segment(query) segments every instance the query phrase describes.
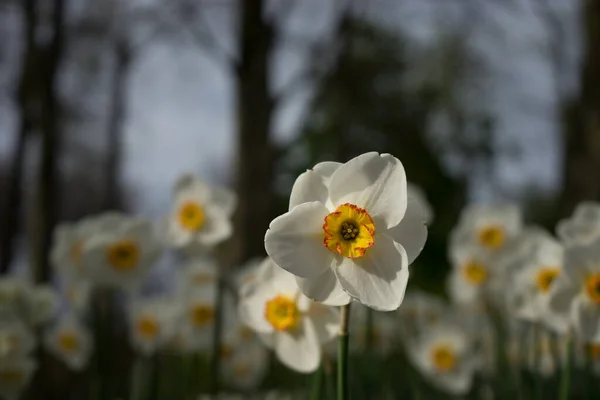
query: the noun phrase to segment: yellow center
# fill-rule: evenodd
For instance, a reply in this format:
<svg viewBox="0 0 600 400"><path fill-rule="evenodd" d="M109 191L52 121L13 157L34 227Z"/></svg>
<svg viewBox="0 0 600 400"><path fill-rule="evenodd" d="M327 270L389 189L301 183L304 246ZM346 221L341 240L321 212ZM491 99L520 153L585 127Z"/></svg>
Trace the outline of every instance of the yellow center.
<svg viewBox="0 0 600 400"><path fill-rule="evenodd" d="M139 262L140 256L140 252L138 244L134 241L128 240L122 240L109 246L107 255L109 264L115 269L121 271L128 271L136 268Z"/></svg>
<svg viewBox="0 0 600 400"><path fill-rule="evenodd" d="M600 344L592 344L588 346L590 356L593 360L597 360L600 359Z"/></svg>
<svg viewBox="0 0 600 400"><path fill-rule="evenodd" d="M203 327L211 323L214 317L214 309L208 305L198 304L193 306L190 310L190 317L193 325L197 327Z"/></svg>
<svg viewBox="0 0 600 400"><path fill-rule="evenodd" d="M551 285L555 278L559 275L560 271L558 268L544 268L539 271L537 276L536 281L538 287L541 292L546 293L550 290Z"/></svg>
<svg viewBox="0 0 600 400"><path fill-rule="evenodd" d="M265 318L273 327L276 331L286 331L296 327L300 319L300 313L294 299L286 296L279 295L266 302L265 310Z"/></svg>
<svg viewBox="0 0 600 400"><path fill-rule="evenodd" d="M221 358L230 358L233 353L233 349L229 346L227 344L223 344L221 345L220 354Z"/></svg>
<svg viewBox="0 0 600 400"><path fill-rule="evenodd" d="M70 259L72 263L77 269L81 269L82 265L82 255L84 242L82 240L78 240L72 247L69 254Z"/></svg>
<svg viewBox="0 0 600 400"><path fill-rule="evenodd" d="M200 230L203 226L205 222L205 215L203 207L198 203L190 201L191 202L184 203L180 208L178 213L178 217L180 225L185 229L191 231L196 231Z"/></svg>
<svg viewBox="0 0 600 400"><path fill-rule="evenodd" d="M60 349L66 352L71 352L76 351L79 347L79 340L77 336L72 332L65 331L60 333L58 337L58 344Z"/></svg>
<svg viewBox="0 0 600 400"><path fill-rule="evenodd" d="M597 304L600 304L600 272L595 274L591 275L586 279L585 286L586 292L591 301Z"/></svg>
<svg viewBox="0 0 600 400"><path fill-rule="evenodd" d="M485 282L488 276L488 272L486 268L483 264L478 261L468 261L463 268L463 272L465 277L467 281L474 285L480 285Z"/></svg>
<svg viewBox="0 0 600 400"><path fill-rule="evenodd" d="M446 372L452 369L456 364L456 356L452 348L446 345L439 345L434 347L431 351L431 357L433 365L438 372Z"/></svg>
<svg viewBox="0 0 600 400"><path fill-rule="evenodd" d="M482 228L478 233L478 237L479 243L483 246L492 250L496 250L500 248L505 244L506 238L505 231L501 226L493 225L489 225Z"/></svg>
<svg viewBox="0 0 600 400"><path fill-rule="evenodd" d="M158 335L160 327L158 321L154 317L150 316L142 316L137 323L137 330L141 336L150 339L154 338Z"/></svg>
<svg viewBox="0 0 600 400"><path fill-rule="evenodd" d="M22 370L12 369L4 369L0 371L0 382L7 384L14 385L22 385L25 381L26 377L24 372Z"/></svg>
<svg viewBox="0 0 600 400"><path fill-rule="evenodd" d="M241 378L242 379L248 377L252 370L251 366L246 363L239 363L235 365L234 364L233 370L234 368L234 374L237 378Z"/></svg>
<svg viewBox="0 0 600 400"><path fill-rule="evenodd" d="M346 203L338 207L336 210L325 217L325 222L323 226L324 234L324 244L329 250L333 252L349 258L357 258L363 256L368 248L374 245L375 227L374 222L366 210L351 204Z"/></svg>

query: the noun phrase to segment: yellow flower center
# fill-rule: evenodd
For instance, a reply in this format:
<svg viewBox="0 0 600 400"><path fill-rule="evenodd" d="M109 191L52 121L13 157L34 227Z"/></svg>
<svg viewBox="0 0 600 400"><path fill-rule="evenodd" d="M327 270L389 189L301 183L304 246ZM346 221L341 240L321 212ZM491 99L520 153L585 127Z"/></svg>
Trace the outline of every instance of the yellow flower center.
<svg viewBox="0 0 600 400"><path fill-rule="evenodd" d="M69 254L70 259L72 263L77 269L81 269L82 265L82 255L84 242L82 240L78 240L72 247Z"/></svg>
<svg viewBox="0 0 600 400"><path fill-rule="evenodd" d="M203 327L207 325L213 321L214 315L214 309L210 306L202 304L195 304L190 310L190 317L193 325L197 327Z"/></svg>
<svg viewBox="0 0 600 400"><path fill-rule="evenodd" d="M439 372L446 372L450 370L455 366L457 361L455 353L452 348L446 345L439 345L434 347L431 351L431 357L433 364L434 368Z"/></svg>
<svg viewBox="0 0 600 400"><path fill-rule="evenodd" d="M479 243L483 246L490 249L495 250L500 249L505 243L506 239L505 230L500 226L494 225L490 225L484 227L479 231L478 236Z"/></svg>
<svg viewBox="0 0 600 400"><path fill-rule="evenodd" d="M286 331L295 328L299 322L300 318L300 313L294 299L286 296L279 295L266 302L265 310L265 318L273 327L276 331Z"/></svg>
<svg viewBox="0 0 600 400"><path fill-rule="evenodd" d="M481 262L477 261L468 261L463 268L463 272L465 277L467 281L474 285L478 285L482 284L486 280L488 276L488 272L486 267Z"/></svg>
<svg viewBox="0 0 600 400"><path fill-rule="evenodd" d="M586 279L585 286L586 291L591 301L597 304L600 304L600 272L595 274L591 275Z"/></svg>
<svg viewBox="0 0 600 400"><path fill-rule="evenodd" d="M143 337L151 339L156 337L158 335L160 327L158 322L155 317L149 316L142 316L137 323L137 330L139 334Z"/></svg>
<svg viewBox="0 0 600 400"><path fill-rule="evenodd" d="M590 344L589 347L589 353L591 357L593 360L597 360L600 359L600 344Z"/></svg>
<svg viewBox="0 0 600 400"><path fill-rule="evenodd" d="M60 349L66 352L71 352L76 351L79 347L79 340L77 336L74 332L66 331L60 333L58 337L58 344Z"/></svg>
<svg viewBox="0 0 600 400"><path fill-rule="evenodd" d="M230 346L226 344L222 344L221 346L220 353L221 358L229 358L233 354L233 350Z"/></svg>
<svg viewBox="0 0 600 400"><path fill-rule="evenodd" d="M199 272L194 274L193 274L192 278L193 284L198 285L202 285L210 283L212 283L215 277L211 274L203 272Z"/></svg>
<svg viewBox="0 0 600 400"><path fill-rule="evenodd" d="M338 207L336 210L325 217L325 222L323 226L324 234L324 244L329 250L333 252L349 258L357 258L363 256L368 248L374 245L375 227L374 222L366 210L351 204L346 203Z"/></svg>
<svg viewBox="0 0 600 400"><path fill-rule="evenodd" d="M205 213L203 207L199 203L190 201L191 202L184 203L180 208L178 213L178 217L180 225L185 229L191 231L196 231L200 230L203 226L205 222Z"/></svg>
<svg viewBox="0 0 600 400"><path fill-rule="evenodd" d="M559 275L560 271L558 268L544 268L539 271L536 279L538 288L541 292L546 293L550 290L551 285L555 278Z"/></svg>
<svg viewBox="0 0 600 400"><path fill-rule="evenodd" d="M251 366L246 363L238 363L234 365L233 370L235 377L242 379L248 377L252 370Z"/></svg>
<svg viewBox="0 0 600 400"><path fill-rule="evenodd" d="M10 385L21 385L25 383L26 377L24 371L15 369L4 369L0 371L0 382Z"/></svg>
<svg viewBox="0 0 600 400"><path fill-rule="evenodd" d="M137 267L140 257L140 252L138 244L134 241L128 240L122 240L109 246L107 255L109 264L116 270L125 271L131 270Z"/></svg>

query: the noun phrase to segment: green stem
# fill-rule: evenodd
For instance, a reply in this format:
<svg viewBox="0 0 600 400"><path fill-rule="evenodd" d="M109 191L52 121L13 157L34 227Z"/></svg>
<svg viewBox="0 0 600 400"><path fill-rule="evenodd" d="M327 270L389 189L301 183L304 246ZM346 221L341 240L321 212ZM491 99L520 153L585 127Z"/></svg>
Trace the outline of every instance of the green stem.
<svg viewBox="0 0 600 400"><path fill-rule="evenodd" d="M560 399L565 400L569 399L570 385L571 362L572 360L572 338L570 333L567 333L568 337L565 344L567 347L567 354L565 362L563 366L560 385Z"/></svg>
<svg viewBox="0 0 600 400"><path fill-rule="evenodd" d="M348 379L348 354L349 332L348 328L350 312L350 304L341 307L340 324L340 328L338 338L338 358L337 397L338 400L349 400Z"/></svg>
<svg viewBox="0 0 600 400"><path fill-rule="evenodd" d="M210 367L211 374L210 387L209 393L215 397L219 391L219 380L221 356L221 348L223 324L223 302L225 287L223 279L220 273L217 279L217 286L215 304L215 318L213 328L213 347L211 356Z"/></svg>
<svg viewBox="0 0 600 400"><path fill-rule="evenodd" d="M312 379L312 385L310 399L313 400L320 400L322 396L324 380L324 369L321 365L314 373Z"/></svg>

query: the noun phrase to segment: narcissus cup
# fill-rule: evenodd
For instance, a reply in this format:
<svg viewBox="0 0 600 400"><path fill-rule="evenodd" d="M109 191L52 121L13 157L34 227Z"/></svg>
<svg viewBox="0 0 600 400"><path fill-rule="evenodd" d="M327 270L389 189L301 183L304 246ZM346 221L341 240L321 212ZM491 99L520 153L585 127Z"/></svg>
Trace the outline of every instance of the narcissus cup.
<svg viewBox="0 0 600 400"><path fill-rule="evenodd" d="M294 185L290 198L289 211L272 221L265 237L266 251L276 264L295 275L302 293L308 297L327 305L344 305L354 299L371 308L385 311L396 310L402 302L409 275L408 267L421 251L426 241L427 230L422 209L417 202L407 202L407 184L405 172L401 162L391 155L372 152L357 157L344 164L332 162L320 163L299 176Z"/></svg>

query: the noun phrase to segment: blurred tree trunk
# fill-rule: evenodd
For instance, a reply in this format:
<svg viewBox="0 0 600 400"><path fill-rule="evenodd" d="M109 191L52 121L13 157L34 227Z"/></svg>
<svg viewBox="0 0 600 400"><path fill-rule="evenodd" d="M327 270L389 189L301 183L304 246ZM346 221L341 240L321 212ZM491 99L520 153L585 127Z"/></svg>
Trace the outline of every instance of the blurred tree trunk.
<svg viewBox="0 0 600 400"><path fill-rule="evenodd" d="M125 40L117 40L114 45L115 67L112 79L110 109L108 125L108 142L107 175L104 210L119 210L123 208L122 197L120 182L120 177L122 162L122 145L124 123L126 113L127 91L127 83L132 56L128 45Z"/></svg>
<svg viewBox="0 0 600 400"><path fill-rule="evenodd" d="M9 167L7 195L5 218L2 231L3 233L0 252L0 273L7 273L13 258L15 241L19 232L19 224L21 212L23 172L27 139L33 125L33 83L35 79L36 52L35 31L38 20L35 5L35 0L24 0L23 5L24 17L24 39L25 43L21 67L21 73L17 96L20 112L17 135L11 161Z"/></svg>
<svg viewBox="0 0 600 400"><path fill-rule="evenodd" d="M583 55L580 74L580 97L565 105L563 110L564 156L563 179L563 191L560 204L560 215L569 215L577 203L583 200L593 200L600 201L600 180L596 174L600 169L600 2L596 0L582 0L582 27Z"/></svg>
<svg viewBox="0 0 600 400"><path fill-rule="evenodd" d="M58 77L58 72L63 53L64 41L64 28L65 0L54 0L52 13L51 24L53 35L51 41L43 50L43 63L39 65L41 78L41 108L40 131L42 136L41 155L38 177L38 191L35 204L36 211L35 216L39 228L33 250L35 277L37 281L48 281L50 277L49 258L53 230L56 223L57 209L59 202L57 198L58 190L58 152L60 140L60 108L57 89Z"/></svg>
<svg viewBox="0 0 600 400"><path fill-rule="evenodd" d="M241 11L240 48L240 57L235 69L236 79L238 145L237 152L237 192L239 200L235 224L234 242L238 250L232 263L240 263L256 256L264 256L264 235L271 220L273 209L273 170L274 158L270 137L274 105L274 100L269 90L270 60L274 39L273 27L264 17L265 2L261 0L248 0L238 2Z"/></svg>

